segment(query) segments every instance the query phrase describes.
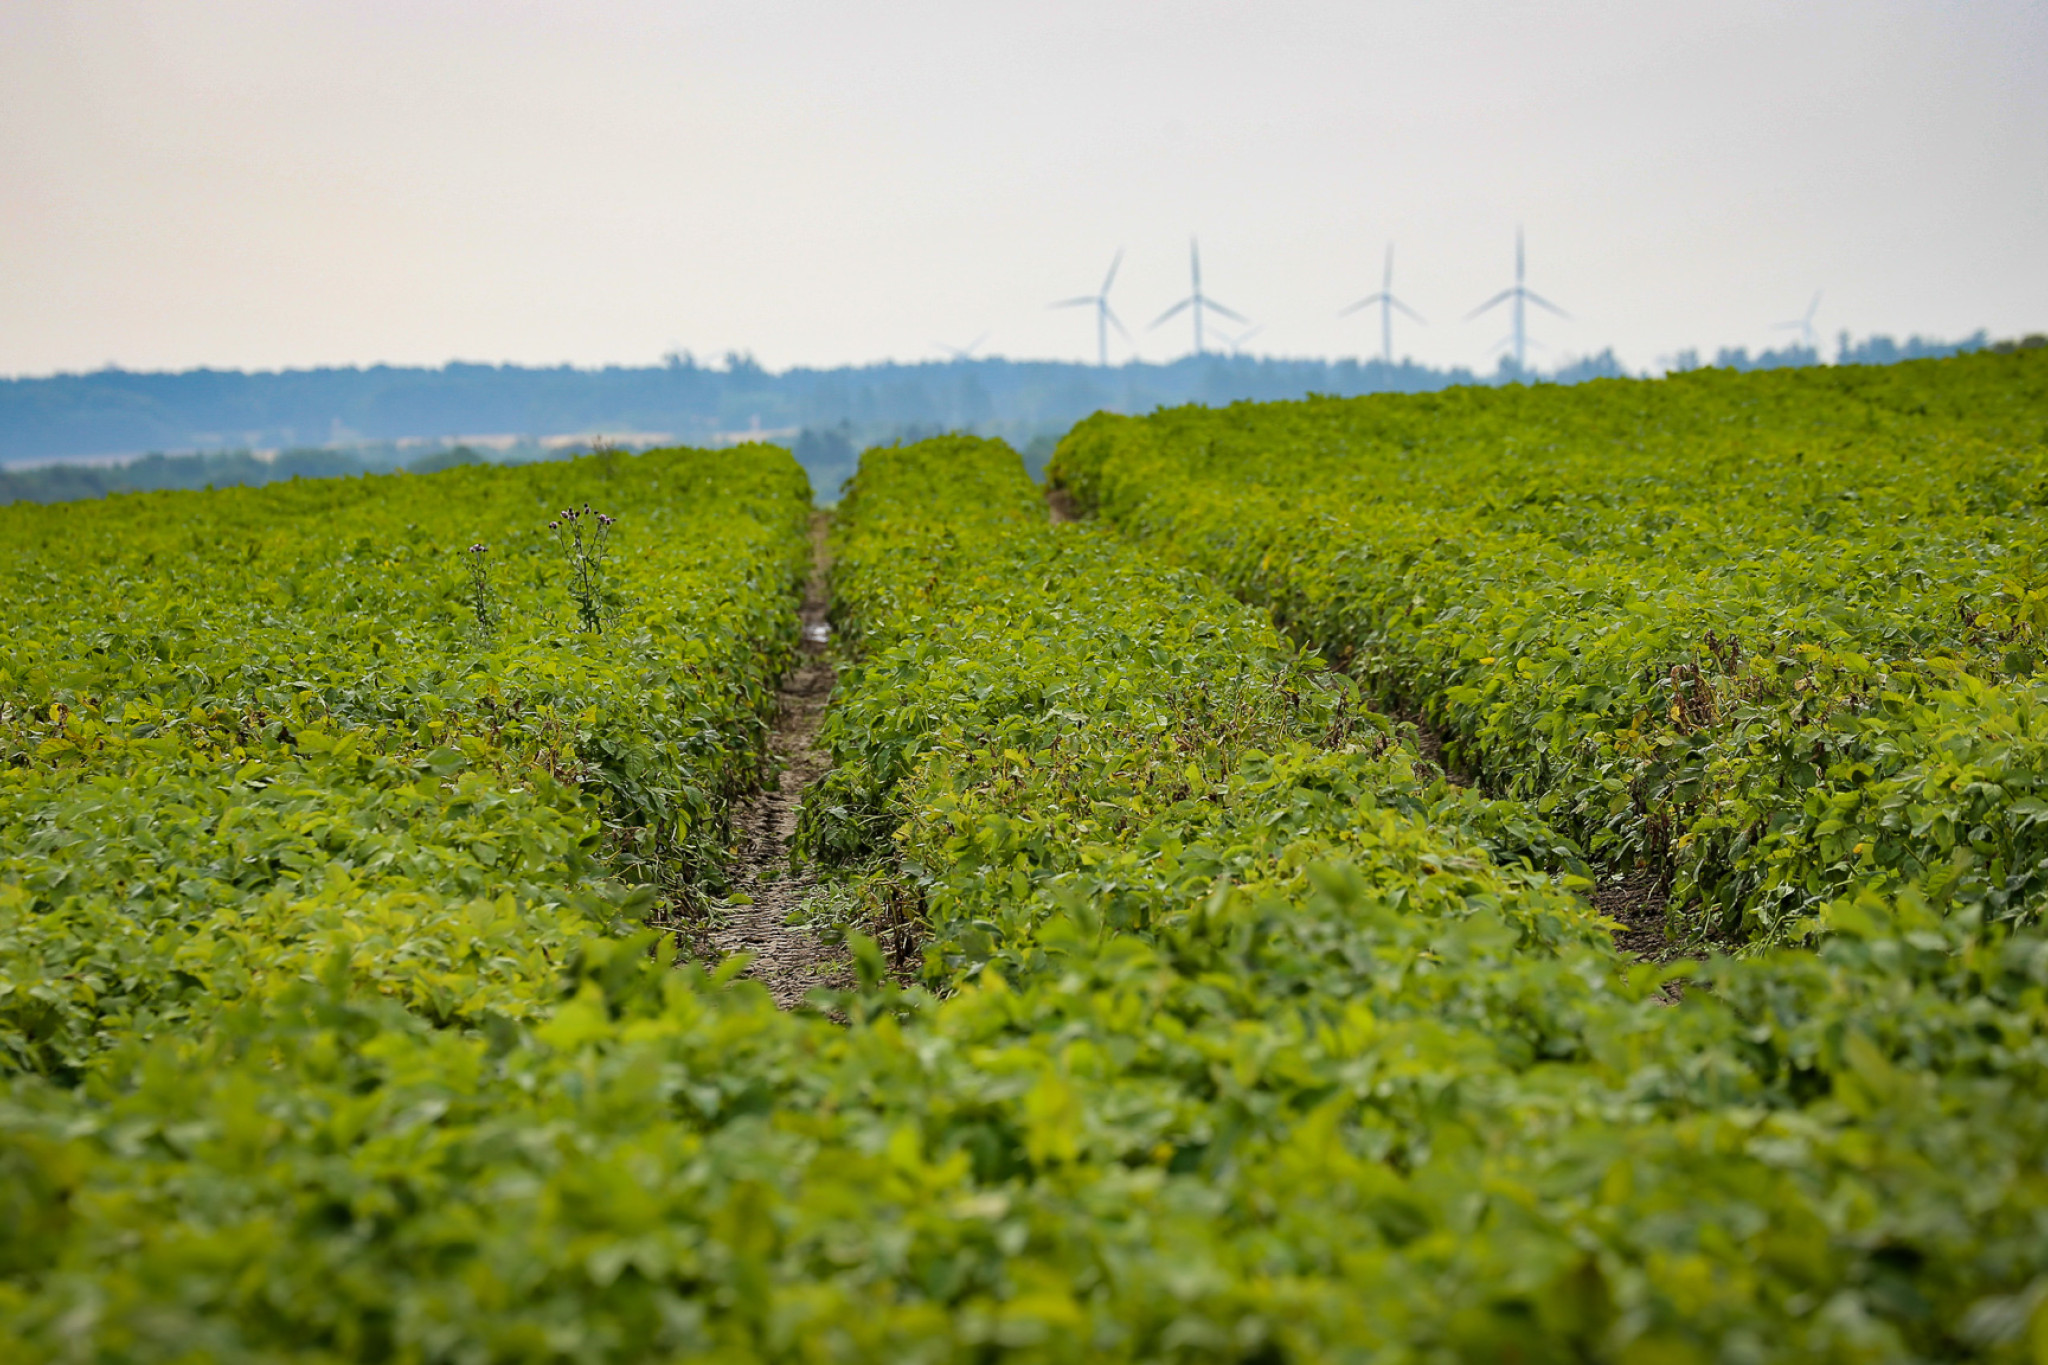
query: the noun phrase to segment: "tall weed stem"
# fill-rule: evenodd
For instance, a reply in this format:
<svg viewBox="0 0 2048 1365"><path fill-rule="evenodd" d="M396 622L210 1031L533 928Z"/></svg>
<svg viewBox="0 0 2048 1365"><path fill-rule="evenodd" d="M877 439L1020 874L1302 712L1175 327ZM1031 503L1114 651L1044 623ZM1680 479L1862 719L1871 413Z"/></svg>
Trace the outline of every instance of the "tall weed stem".
<svg viewBox="0 0 2048 1365"><path fill-rule="evenodd" d="M610 580L609 542L616 519L591 509L587 503L580 509L565 509L550 524L569 570L568 591L577 608L580 628L593 634L601 633L606 620L615 615L613 586Z"/></svg>

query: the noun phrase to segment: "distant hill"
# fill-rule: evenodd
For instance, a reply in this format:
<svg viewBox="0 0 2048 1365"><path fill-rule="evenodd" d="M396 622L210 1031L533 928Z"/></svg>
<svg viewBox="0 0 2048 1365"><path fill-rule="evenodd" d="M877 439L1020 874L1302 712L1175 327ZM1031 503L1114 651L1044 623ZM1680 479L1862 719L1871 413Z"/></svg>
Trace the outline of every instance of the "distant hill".
<svg viewBox="0 0 2048 1365"><path fill-rule="evenodd" d="M1099 408L1142 413L1164 404L1433 389L1477 380L1472 372L1377 362L1274 360L1207 355L1165 364L1134 363L1115 368L992 359L769 373L741 355L713 368L679 356L663 367L554 369L455 363L436 369L379 366L254 373L209 370L142 374L113 369L87 374L0 380L0 464L174 451L332 446L414 438L541 437L592 433L659 434L691 444L716 443L753 430L777 436L847 424L855 431L968 428L1009 437L1067 426Z"/></svg>
<svg viewBox="0 0 2048 1365"><path fill-rule="evenodd" d="M377 366L270 372L199 370L177 373L102 372L0 380L0 500L62 501L114 492L432 468L469 459L530 460L574 454L602 436L625 446L726 444L761 438L790 446L828 501L866 446L961 429L1009 439L1036 470L1059 433L1098 409L1141 414L1167 405L1434 390L1460 384L1537 380L1568 383L1626 373L1609 351L1544 374L1523 375L1506 362L1490 376L1405 362L1297 360L1213 354L1107 368L1075 363L984 359L769 372L741 353L709 366L681 354L656 367L583 369L454 363L438 368ZM1841 338L1840 363L1878 363L1980 348L1981 334L1959 342ZM1797 346L1757 355L1723 349L1713 363L1735 369L1819 363L1818 352ZM1687 352L1673 368L1701 363Z"/></svg>

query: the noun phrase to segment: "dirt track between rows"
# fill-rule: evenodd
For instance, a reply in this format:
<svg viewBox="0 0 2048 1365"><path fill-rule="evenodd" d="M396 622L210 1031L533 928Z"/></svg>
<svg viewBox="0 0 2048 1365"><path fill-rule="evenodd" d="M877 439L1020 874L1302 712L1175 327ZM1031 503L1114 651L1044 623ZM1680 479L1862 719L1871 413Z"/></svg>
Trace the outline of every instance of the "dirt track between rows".
<svg viewBox="0 0 2048 1365"><path fill-rule="evenodd" d="M815 741L837 675L830 661L824 514L819 513L812 524L813 566L802 608L803 637L801 662L781 683L779 714L769 743L778 769L776 785L740 806L734 818L740 845L733 906L723 912L709 937L719 955L753 954L746 974L766 986L780 1008L796 1007L809 991L822 987L845 988L852 984L851 964L844 951L826 946L809 930L785 922L816 889L816 879L809 871L792 875L790 851L803 792L830 767L829 757Z"/></svg>

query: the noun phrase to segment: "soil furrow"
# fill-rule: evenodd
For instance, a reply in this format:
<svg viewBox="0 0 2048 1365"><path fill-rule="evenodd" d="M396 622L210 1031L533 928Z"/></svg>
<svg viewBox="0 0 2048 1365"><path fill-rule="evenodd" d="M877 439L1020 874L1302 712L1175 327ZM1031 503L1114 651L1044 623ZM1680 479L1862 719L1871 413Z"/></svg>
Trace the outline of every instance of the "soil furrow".
<svg viewBox="0 0 2048 1365"><path fill-rule="evenodd" d="M826 946L811 932L786 922L816 888L814 874L791 872L790 848L803 792L830 767L828 755L814 742L836 677L829 657L824 514L819 513L812 524L813 566L802 609L803 637L801 663L782 681L780 710L770 743L779 770L776 785L743 804L735 815L740 847L733 906L722 912L710 938L719 955L752 954L747 974L767 987L779 1007L792 1008L816 987L846 988L852 984L851 964L842 950Z"/></svg>

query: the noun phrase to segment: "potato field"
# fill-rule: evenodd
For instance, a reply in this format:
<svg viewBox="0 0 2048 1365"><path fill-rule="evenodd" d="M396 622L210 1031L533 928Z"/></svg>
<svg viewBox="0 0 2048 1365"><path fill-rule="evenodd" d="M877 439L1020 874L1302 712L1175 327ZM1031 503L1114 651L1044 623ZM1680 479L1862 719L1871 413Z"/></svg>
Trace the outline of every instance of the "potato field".
<svg viewBox="0 0 2048 1365"><path fill-rule="evenodd" d="M867 452L817 544L808 484L786 452L758 445L0 510L0 1360L93 1362L2032 1361L2048 1346L2048 352L1924 362L1094 416L1066 436L1048 472L1061 518L1007 445L962 435ZM842 981L778 1010L762 965L713 945L761 879L741 828L774 769L806 578L828 562L834 686L786 863L812 880L790 927L844 958Z"/></svg>

